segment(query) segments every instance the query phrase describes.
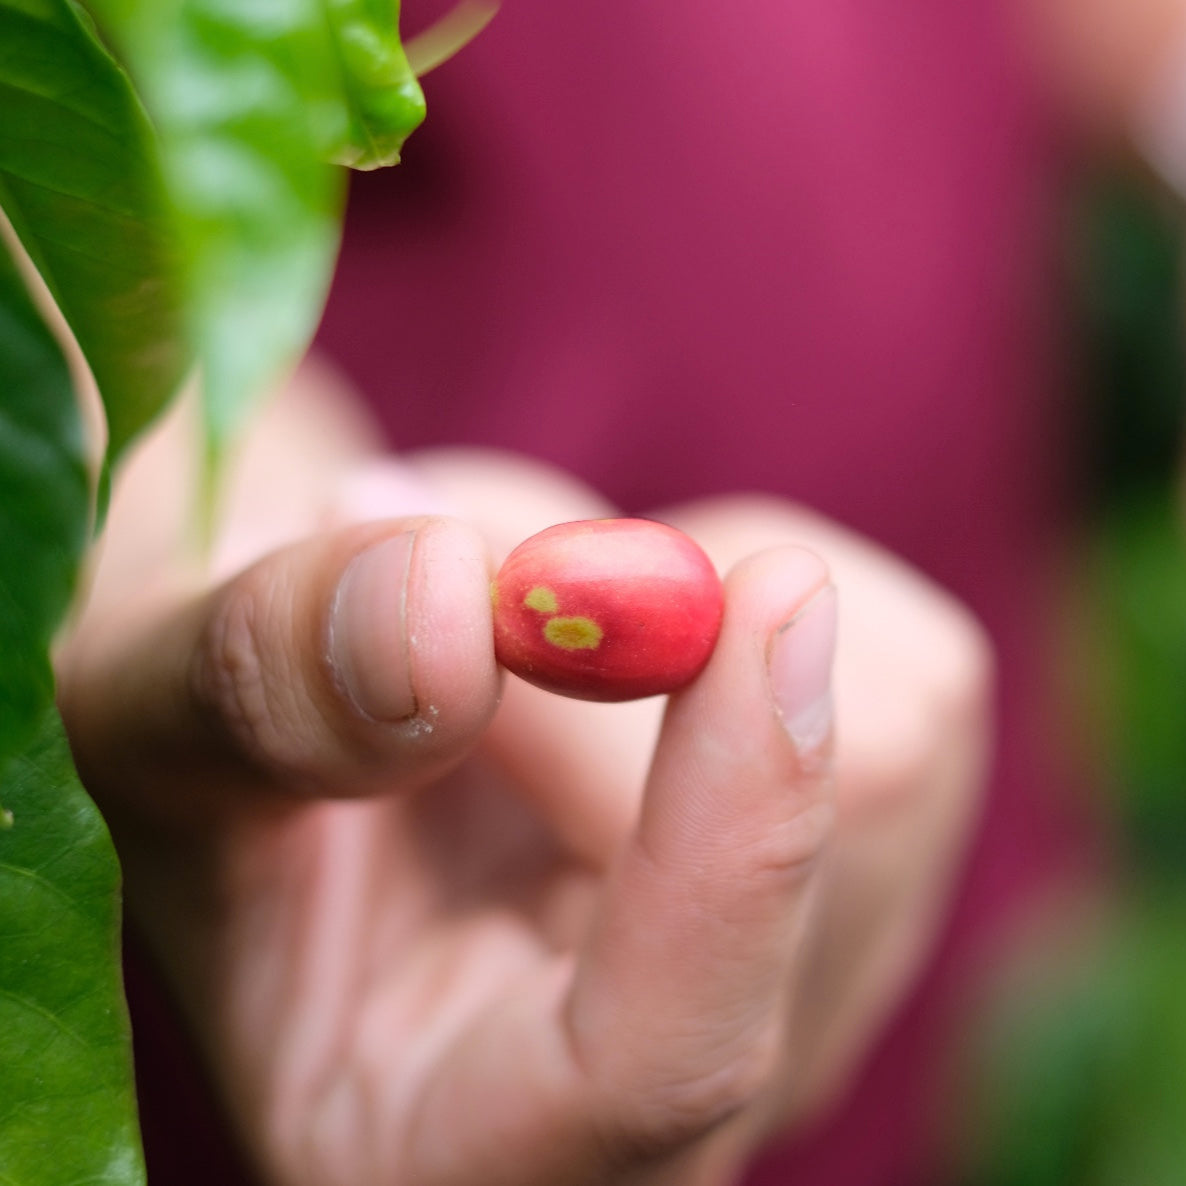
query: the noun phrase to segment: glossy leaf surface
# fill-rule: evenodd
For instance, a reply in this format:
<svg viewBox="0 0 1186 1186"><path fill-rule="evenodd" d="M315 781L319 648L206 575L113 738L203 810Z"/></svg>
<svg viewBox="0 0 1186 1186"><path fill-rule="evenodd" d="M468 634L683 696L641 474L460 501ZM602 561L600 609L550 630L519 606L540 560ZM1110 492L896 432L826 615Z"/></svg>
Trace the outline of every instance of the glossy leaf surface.
<svg viewBox="0 0 1186 1186"><path fill-rule="evenodd" d="M68 604L87 531L89 503L80 424L70 377L61 351L27 295L24 283L4 245L0 243L0 558L0 764L26 742L45 707L52 701L52 679L48 657L49 642Z"/></svg>
<svg viewBox="0 0 1186 1186"><path fill-rule="evenodd" d="M70 598L88 530L89 497L80 426L70 376L60 349L27 295L21 276L6 250L0 250L0 657L0 1006L0 1181L7 1186L56 1186L85 1181L129 1186L142 1180L130 1061L130 1046L119 975L117 865L104 825L75 777L54 704L48 645Z"/></svg>
<svg viewBox="0 0 1186 1186"><path fill-rule="evenodd" d="M61 308L89 362L106 404L112 450L116 453L160 409L179 384L188 363L182 330L176 247L160 173L156 137L126 75L96 37L88 19L66 0L0 0L0 203Z"/></svg>
<svg viewBox="0 0 1186 1186"><path fill-rule="evenodd" d="M119 970L118 869L103 822L76 780L56 709L46 709L30 744L0 772L0 795L13 819L0 833L0 1083L0 1181L9 1186L136 1186L144 1180L132 1087L129 1035Z"/></svg>
<svg viewBox="0 0 1186 1186"><path fill-rule="evenodd" d="M397 0L324 0L339 59L346 102L347 125L344 145L336 152L336 159L356 169L372 169L397 163L405 139L424 119L425 106L422 92L405 55L398 31L399 7Z"/></svg>

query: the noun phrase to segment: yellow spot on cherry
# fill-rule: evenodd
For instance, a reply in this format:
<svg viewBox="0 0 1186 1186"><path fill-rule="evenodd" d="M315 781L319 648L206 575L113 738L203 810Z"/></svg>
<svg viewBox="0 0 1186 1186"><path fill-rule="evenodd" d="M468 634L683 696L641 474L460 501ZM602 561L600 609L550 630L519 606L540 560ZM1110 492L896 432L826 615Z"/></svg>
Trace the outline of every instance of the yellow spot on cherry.
<svg viewBox="0 0 1186 1186"><path fill-rule="evenodd" d="M600 644L604 633L595 621L585 617L553 617L546 622L543 632L546 640L554 646L566 650L596 649Z"/></svg>
<svg viewBox="0 0 1186 1186"><path fill-rule="evenodd" d="M527 593L523 600L523 605L527 608L543 613L554 614L558 609L558 601L553 590L543 586L535 586Z"/></svg>

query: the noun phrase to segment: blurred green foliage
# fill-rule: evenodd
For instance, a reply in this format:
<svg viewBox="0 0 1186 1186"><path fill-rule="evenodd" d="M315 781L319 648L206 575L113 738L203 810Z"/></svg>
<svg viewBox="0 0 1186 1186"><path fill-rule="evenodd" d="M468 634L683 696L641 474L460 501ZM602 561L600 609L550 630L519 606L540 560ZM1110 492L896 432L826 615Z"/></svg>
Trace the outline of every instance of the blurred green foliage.
<svg viewBox="0 0 1186 1186"><path fill-rule="evenodd" d="M1125 172L1104 172L1085 181L1072 207L1067 246L1071 304L1079 366L1073 412L1086 439L1082 462L1084 504L1089 513L1103 513L1138 496L1163 496L1177 480L1186 414L1186 316L1183 312L1182 262L1182 213L1174 200L1152 190L1144 178Z"/></svg>
<svg viewBox="0 0 1186 1186"><path fill-rule="evenodd" d="M1093 178L1080 194L1071 223L1072 276L1081 364L1075 412L1086 424L1081 474L1085 548L1075 596L1086 604L1084 628L1073 640L1085 711L1079 727L1102 797L1116 860L1098 901L1084 902L1044 927L1006 971L977 1027L960 1127L959 1180L966 1186L1180 1186L1186 1181L1186 496L1182 473L1186 394L1186 241L1182 209L1138 176L1113 172Z"/></svg>
<svg viewBox="0 0 1186 1186"><path fill-rule="evenodd" d="M1080 581L1087 603L1087 636L1077 641L1089 658L1087 673L1098 722L1103 725L1101 779L1127 859L1125 879L1167 879L1186 893L1186 606L1186 490L1182 466L1186 436L1186 284L1183 277L1186 219L1180 207L1134 176L1108 174L1086 187L1074 225L1075 301L1081 332L1083 418L1087 425L1085 468L1086 555Z"/></svg>
<svg viewBox="0 0 1186 1186"><path fill-rule="evenodd" d="M1144 888L1127 890L1090 932L1046 943L1040 953L1018 963L998 997L987 1028L976 1037L976 1089L965 1102L965 1155L972 1159L964 1186L1180 1186L1186 1179L1186 942L1186 897L1151 892Z"/></svg>

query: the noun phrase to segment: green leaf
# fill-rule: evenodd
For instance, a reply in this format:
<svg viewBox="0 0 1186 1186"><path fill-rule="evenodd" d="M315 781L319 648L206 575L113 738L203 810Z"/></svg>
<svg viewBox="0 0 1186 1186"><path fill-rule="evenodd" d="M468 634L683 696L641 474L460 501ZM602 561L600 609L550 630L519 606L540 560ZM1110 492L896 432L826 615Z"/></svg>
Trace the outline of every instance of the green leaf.
<svg viewBox="0 0 1186 1186"><path fill-rule="evenodd" d="M1097 764L1117 823L1121 825L1123 840L1146 876L1155 872L1181 883L1183 846L1186 842L1186 798L1183 794L1186 748L1186 614L1186 533L1176 488L1158 490L1131 489L1116 497L1093 538L1083 581L1091 596L1089 631L1079 645L1085 654L1083 684L1095 695L1097 734L1106 742Z"/></svg>
<svg viewBox="0 0 1186 1186"><path fill-rule="evenodd" d="M338 243L342 190L341 177L320 159L317 125L327 86L326 44L315 5L250 2L223 5L215 0L194 0L179 6L178 20L151 52L144 85L164 135L170 188L184 228L192 330L200 361L209 438L216 452L223 448L252 404L306 348L324 303Z"/></svg>
<svg viewBox="0 0 1186 1186"><path fill-rule="evenodd" d="M966 1170L959 1180L969 1186L1180 1186L1186 1164L1186 1127L1182 1122L1182 1102L1186 1095L1186 956L1186 895L1160 890L1130 889L1117 895L1109 917L1097 920L1093 930L1044 936L1044 947L1028 952L1011 967L991 1006L970 1028L977 1067L961 1097L965 1102Z"/></svg>
<svg viewBox="0 0 1186 1186"><path fill-rule="evenodd" d="M30 300L12 259L0 242L0 770L6 757L26 742L53 694L48 652L51 639L69 602L79 560L86 542L90 504L80 422L71 379L59 347Z"/></svg>
<svg viewBox="0 0 1186 1186"><path fill-rule="evenodd" d="M54 705L48 644L69 602L88 529L90 501L79 416L68 368L56 341L39 316L6 249L0 248L0 1084L0 1182L22 1186L64 1186L82 1181L130 1186L143 1181L133 1100L129 1037L119 978L117 866L103 823L78 784Z"/></svg>
<svg viewBox="0 0 1186 1186"><path fill-rule="evenodd" d="M0 774L0 794L13 819L0 833L0 1125L0 1182L7 1186L137 1186L145 1181L133 1093L129 1029L119 972L118 868L103 821L74 776L69 750L55 709L46 709L32 743Z"/></svg>
<svg viewBox="0 0 1186 1186"><path fill-rule="evenodd" d="M118 454L131 437L158 412L182 379L187 363L182 333L174 237L160 175L155 135L128 79L96 37L91 26L67 0L0 0L0 203L53 294L87 358L105 402L112 452Z"/></svg>
<svg viewBox="0 0 1186 1186"><path fill-rule="evenodd" d="M341 64L349 118L346 141L336 154L336 159L356 169L372 169L397 163L405 140L425 118L424 96L408 62L398 32L399 0L324 0Z"/></svg>
<svg viewBox="0 0 1186 1186"><path fill-rule="evenodd" d="M324 307L340 235L345 175L326 161L333 156L368 163L394 158L403 137L422 117L422 98L400 49L393 0L90 0L102 28L123 51L162 137L167 182L183 238L192 336L200 359L209 441L217 457L256 398L269 389L306 348Z"/></svg>

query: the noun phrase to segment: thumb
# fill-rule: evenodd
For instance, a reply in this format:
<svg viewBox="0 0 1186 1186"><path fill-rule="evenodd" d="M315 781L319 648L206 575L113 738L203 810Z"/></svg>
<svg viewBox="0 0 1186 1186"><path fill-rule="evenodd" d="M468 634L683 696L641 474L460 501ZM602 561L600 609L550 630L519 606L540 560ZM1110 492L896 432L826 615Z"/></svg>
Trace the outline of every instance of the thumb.
<svg viewBox="0 0 1186 1186"><path fill-rule="evenodd" d="M500 687L492 649L486 554L474 530L454 520L420 517L354 526L277 551L209 593L142 600L83 623L64 653L59 679L61 707L82 776L100 800L128 801L186 814L266 796L353 796L421 782L459 759L472 746L493 713Z"/></svg>
<svg viewBox="0 0 1186 1186"><path fill-rule="evenodd" d="M603 1086L612 1126L628 1145L668 1146L697 1136L745 1104L764 1087L784 1049L787 998L796 976L816 868L833 820L829 681L835 630L835 597L822 561L801 549L780 549L755 556L729 574L723 634L707 669L695 683L670 701L637 827L611 878L605 906L576 975L568 1013L573 1050L594 1085Z"/></svg>

